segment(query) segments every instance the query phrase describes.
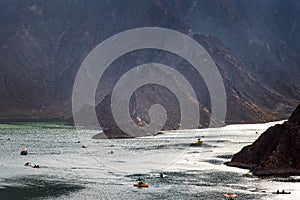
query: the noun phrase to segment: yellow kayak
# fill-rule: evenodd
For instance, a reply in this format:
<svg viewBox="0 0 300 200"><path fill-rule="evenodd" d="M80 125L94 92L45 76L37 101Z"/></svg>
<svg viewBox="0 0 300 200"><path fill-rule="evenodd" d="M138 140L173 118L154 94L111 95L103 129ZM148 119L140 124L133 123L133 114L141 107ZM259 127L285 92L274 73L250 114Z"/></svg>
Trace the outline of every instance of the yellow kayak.
<svg viewBox="0 0 300 200"><path fill-rule="evenodd" d="M203 143L203 141L198 141L194 143L197 145L202 145Z"/></svg>
<svg viewBox="0 0 300 200"><path fill-rule="evenodd" d="M203 143L203 141L198 141L196 142L191 144L191 146L201 146Z"/></svg>
<svg viewBox="0 0 300 200"><path fill-rule="evenodd" d="M145 183L136 183L132 185L135 187L149 187L149 185Z"/></svg>

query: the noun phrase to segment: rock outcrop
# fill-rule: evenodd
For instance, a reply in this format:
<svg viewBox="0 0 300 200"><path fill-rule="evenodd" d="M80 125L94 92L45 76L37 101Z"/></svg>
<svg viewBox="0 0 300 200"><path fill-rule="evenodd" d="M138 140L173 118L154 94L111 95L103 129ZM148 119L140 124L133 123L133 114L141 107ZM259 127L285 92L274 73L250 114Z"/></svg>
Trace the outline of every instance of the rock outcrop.
<svg viewBox="0 0 300 200"><path fill-rule="evenodd" d="M225 164L229 166L238 167L243 168L250 169L254 175L262 176L271 175L281 175L285 176L292 175L300 175L300 104L287 121L282 124L279 124L269 128L251 145L245 147L238 153L234 155L231 161Z"/></svg>

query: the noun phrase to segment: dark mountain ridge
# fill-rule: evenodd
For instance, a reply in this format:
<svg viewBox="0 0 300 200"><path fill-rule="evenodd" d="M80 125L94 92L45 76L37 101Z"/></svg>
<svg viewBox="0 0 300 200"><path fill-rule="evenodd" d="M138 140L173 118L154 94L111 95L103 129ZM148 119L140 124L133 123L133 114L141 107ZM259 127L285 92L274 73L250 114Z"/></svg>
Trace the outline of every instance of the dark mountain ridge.
<svg viewBox="0 0 300 200"><path fill-rule="evenodd" d="M287 4L283 1L270 2L263 6L256 5L260 1L246 1L242 3L238 1L170 1L157 0L126 1L97 1L93 0L83 1L2 1L0 3L0 25L1 29L0 38L0 71L0 93L1 97L0 110L0 118L7 120L21 118L65 119L71 117L71 98L74 81L77 71L86 55L98 44L107 38L122 31L139 27L155 26L173 29L189 35L201 44L210 54L217 66L224 80L227 96L228 109L226 123L262 122L286 118L300 98L299 38L294 36L299 32L299 3L291 1ZM99 84L97 96L106 97L103 103L97 106L98 118L104 128L110 128L114 126L111 122L110 110L102 107L107 108L112 88L120 75L139 63L143 63L149 60L155 60L166 64L178 69L183 68L182 73L186 71L186 75L198 93L203 125L209 122L210 102L205 84L199 75L195 77L187 73L191 67L181 59L165 52L149 52L137 51L124 56L118 59L111 65L107 75ZM131 110L133 116L141 115L146 123L148 119L147 110L150 104L155 103L154 98L143 105L137 102L146 102L147 98L142 93L154 89L151 85L144 91L137 92L134 96ZM170 94L161 89L156 89L153 95L172 102L175 106L177 101L169 100ZM173 112L173 116L169 116L171 120L168 128L177 126L178 112ZM266 11L272 14L267 18L263 16ZM253 14L259 6L259 15ZM291 12L287 12L287 8L292 8ZM173 105L169 108L176 110ZM159 94L166 94L162 98Z"/></svg>

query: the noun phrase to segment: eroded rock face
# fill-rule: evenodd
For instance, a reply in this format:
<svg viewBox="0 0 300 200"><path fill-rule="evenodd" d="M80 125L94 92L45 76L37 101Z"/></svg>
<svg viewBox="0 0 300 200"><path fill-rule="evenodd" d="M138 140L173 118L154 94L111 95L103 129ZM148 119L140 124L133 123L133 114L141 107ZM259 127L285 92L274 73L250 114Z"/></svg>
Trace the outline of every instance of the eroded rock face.
<svg viewBox="0 0 300 200"><path fill-rule="evenodd" d="M225 164L231 166L250 169L254 175L300 175L300 104L292 114L288 121L280 125L276 125L268 129L251 145L244 147L241 151L234 155L231 161Z"/></svg>

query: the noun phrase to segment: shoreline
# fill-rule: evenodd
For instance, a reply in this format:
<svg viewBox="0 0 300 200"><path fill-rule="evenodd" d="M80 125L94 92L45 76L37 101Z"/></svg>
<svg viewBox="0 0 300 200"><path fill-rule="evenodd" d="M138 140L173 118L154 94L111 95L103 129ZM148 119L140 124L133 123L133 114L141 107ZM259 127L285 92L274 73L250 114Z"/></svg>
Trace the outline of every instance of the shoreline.
<svg viewBox="0 0 300 200"><path fill-rule="evenodd" d="M66 120L59 118L0 118L0 124L8 124L19 123L23 123L40 122L60 122L65 123Z"/></svg>
<svg viewBox="0 0 300 200"><path fill-rule="evenodd" d="M40 117L22 117L10 118L0 117L0 123L5 123L24 122L52 122L54 121L63 122L67 123L68 120L70 118L62 118L58 117L54 118ZM244 121L226 122L224 126L224 127L232 125L250 125L263 124L286 121L288 119L277 119L273 121L267 121L249 122ZM72 125L72 123L68 123L69 124Z"/></svg>

